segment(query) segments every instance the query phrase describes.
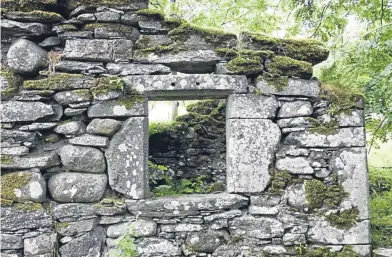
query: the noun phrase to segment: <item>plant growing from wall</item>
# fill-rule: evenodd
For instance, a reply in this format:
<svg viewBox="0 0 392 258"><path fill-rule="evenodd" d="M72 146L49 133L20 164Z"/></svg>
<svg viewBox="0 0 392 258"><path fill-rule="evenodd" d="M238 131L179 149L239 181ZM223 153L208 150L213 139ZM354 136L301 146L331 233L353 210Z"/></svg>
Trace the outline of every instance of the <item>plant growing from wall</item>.
<svg viewBox="0 0 392 258"><path fill-rule="evenodd" d="M134 237L134 230L132 226L130 226L129 231L116 240L118 245L118 249L110 250L109 252L109 256L112 257L135 257L138 255L137 248L136 244L134 242L135 238Z"/></svg>

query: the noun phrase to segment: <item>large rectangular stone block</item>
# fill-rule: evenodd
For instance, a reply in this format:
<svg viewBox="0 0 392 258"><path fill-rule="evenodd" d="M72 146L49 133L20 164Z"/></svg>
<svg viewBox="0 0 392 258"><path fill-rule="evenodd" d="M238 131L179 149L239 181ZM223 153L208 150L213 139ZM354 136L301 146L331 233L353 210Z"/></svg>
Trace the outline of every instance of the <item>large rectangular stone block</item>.
<svg viewBox="0 0 392 258"><path fill-rule="evenodd" d="M256 89L257 89L264 93L268 94L272 94L286 96L297 96L314 97L318 97L320 90L320 82L316 80L311 80L299 79L289 78L286 85L284 85L283 89L277 89L273 82L268 82L262 79L258 80L256 85Z"/></svg>
<svg viewBox="0 0 392 258"><path fill-rule="evenodd" d="M136 90L141 94L145 94L151 99L155 100L182 99L197 99L209 97L224 97L233 93L246 93L248 85L246 76L230 76L220 75L198 74L183 74L181 75L148 75L128 76L123 79L128 90Z"/></svg>
<svg viewBox="0 0 392 258"><path fill-rule="evenodd" d="M149 194L148 169L147 163L148 157L148 118L144 117L133 117L126 120L119 132L114 135L105 154L107 161L109 179L109 183L112 189L123 194L132 199L140 199L147 198Z"/></svg>
<svg viewBox="0 0 392 258"><path fill-rule="evenodd" d="M229 96L226 111L226 119L237 118L257 118L262 119L271 118L275 118L279 104L275 97L276 96L269 96L250 94L233 94Z"/></svg>
<svg viewBox="0 0 392 258"><path fill-rule="evenodd" d="M148 116L148 103L146 98L141 96L133 99L123 99L106 101L100 102L96 104L89 107L88 112L88 117L92 118L105 117L123 117L144 116Z"/></svg>
<svg viewBox="0 0 392 258"><path fill-rule="evenodd" d="M279 127L270 120L262 119L229 119L226 124L227 138L227 169L227 191L231 193L253 193L262 192L268 185L270 177L268 169L273 160L273 156L280 141L281 135Z"/></svg>

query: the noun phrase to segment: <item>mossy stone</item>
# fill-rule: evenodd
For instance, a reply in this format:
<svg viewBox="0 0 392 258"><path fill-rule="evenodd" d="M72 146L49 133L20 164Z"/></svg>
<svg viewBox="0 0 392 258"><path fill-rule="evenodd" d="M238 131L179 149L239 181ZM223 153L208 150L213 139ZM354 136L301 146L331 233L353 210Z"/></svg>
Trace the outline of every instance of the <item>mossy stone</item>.
<svg viewBox="0 0 392 258"><path fill-rule="evenodd" d="M33 80L28 80L24 81L23 88L27 89L50 90L62 90L80 88L88 88L96 86L97 82L95 78L77 74L56 73L51 75L47 79Z"/></svg>
<svg viewBox="0 0 392 258"><path fill-rule="evenodd" d="M0 197L2 202L4 201L2 200L11 201L16 201L17 197L14 191L23 187L27 184L28 184L32 176L31 174L27 173L9 173L4 175L1 178L1 193ZM1 159L3 165L3 155L2 154Z"/></svg>
<svg viewBox="0 0 392 258"><path fill-rule="evenodd" d="M43 11L39 10L36 10L28 12L12 11L7 11L6 13L6 17L12 19L20 21L41 22L45 23L46 22L59 22L64 20L64 19L60 14L53 12Z"/></svg>
<svg viewBox="0 0 392 258"><path fill-rule="evenodd" d="M321 83L321 89L320 98L327 100L330 104L328 112L332 115L336 115L340 113L346 112L350 112L350 108L356 107L359 102L364 99L364 96L359 92L349 89L338 84L332 85L334 84L329 84Z"/></svg>
<svg viewBox="0 0 392 258"><path fill-rule="evenodd" d="M1 90L1 98L3 99L7 99L14 96L17 93L18 89L18 85L19 81L17 76L8 68L4 66L1 68L0 75L1 77L5 77L4 78L8 83L8 87L4 89Z"/></svg>
<svg viewBox="0 0 392 258"><path fill-rule="evenodd" d="M333 226L340 229L349 229L354 226L357 222L356 220L357 220L359 214L359 210L356 208L352 208L346 210L340 211L336 213L331 213L327 215L326 216L326 220Z"/></svg>
<svg viewBox="0 0 392 258"><path fill-rule="evenodd" d="M3 8L8 10L9 11L22 11L27 12L39 10L46 11L55 11L57 8L57 1L55 0L2 0L1 4Z"/></svg>
<svg viewBox="0 0 392 258"><path fill-rule="evenodd" d="M304 61L300 61L284 56L275 56L272 61L268 64L267 68L269 73L276 74L283 76L294 77L298 77L302 78L309 79L312 77L312 64Z"/></svg>

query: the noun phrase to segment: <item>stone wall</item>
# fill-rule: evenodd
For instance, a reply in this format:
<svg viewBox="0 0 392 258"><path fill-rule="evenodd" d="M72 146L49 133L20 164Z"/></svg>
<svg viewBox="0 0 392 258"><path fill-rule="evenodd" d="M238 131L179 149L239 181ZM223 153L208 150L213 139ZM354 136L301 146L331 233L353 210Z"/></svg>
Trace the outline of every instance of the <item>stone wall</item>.
<svg viewBox="0 0 392 258"><path fill-rule="evenodd" d="M104 256L108 255L145 256L266 256L370 255L368 192L363 110L363 101L357 96L351 96L323 87L312 76L312 66L326 59L329 51L314 40L285 40L247 33L241 35L241 45L235 35L189 25L147 9L146 0L97 1L85 0L28 0L22 1L2 0L2 17L1 126L1 256ZM148 100L197 99L203 98L226 99L226 191L219 193L157 197L152 198L149 188L148 153Z"/></svg>

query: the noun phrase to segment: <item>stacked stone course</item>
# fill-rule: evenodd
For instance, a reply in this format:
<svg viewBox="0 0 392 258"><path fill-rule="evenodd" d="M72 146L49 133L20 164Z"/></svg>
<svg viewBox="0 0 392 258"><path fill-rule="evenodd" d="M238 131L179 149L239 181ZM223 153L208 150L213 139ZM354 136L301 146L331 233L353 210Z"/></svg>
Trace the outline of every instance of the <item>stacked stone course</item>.
<svg viewBox="0 0 392 258"><path fill-rule="evenodd" d="M147 0L66 0L62 1L46 0L3 0L2 4L1 139L1 256L105 256L120 248L118 240L125 234L131 233L138 256L278 256L311 255L314 250L364 256L370 254L368 192L363 110L363 102L358 98L342 112L337 112L333 102L321 95L319 82L312 77L312 66L326 59L329 52L319 43L312 40L284 40L248 33L241 35L241 45L235 35L192 26L147 9ZM148 100L197 99L203 98L226 99L226 192L214 194L152 197L149 190L148 155Z"/></svg>

